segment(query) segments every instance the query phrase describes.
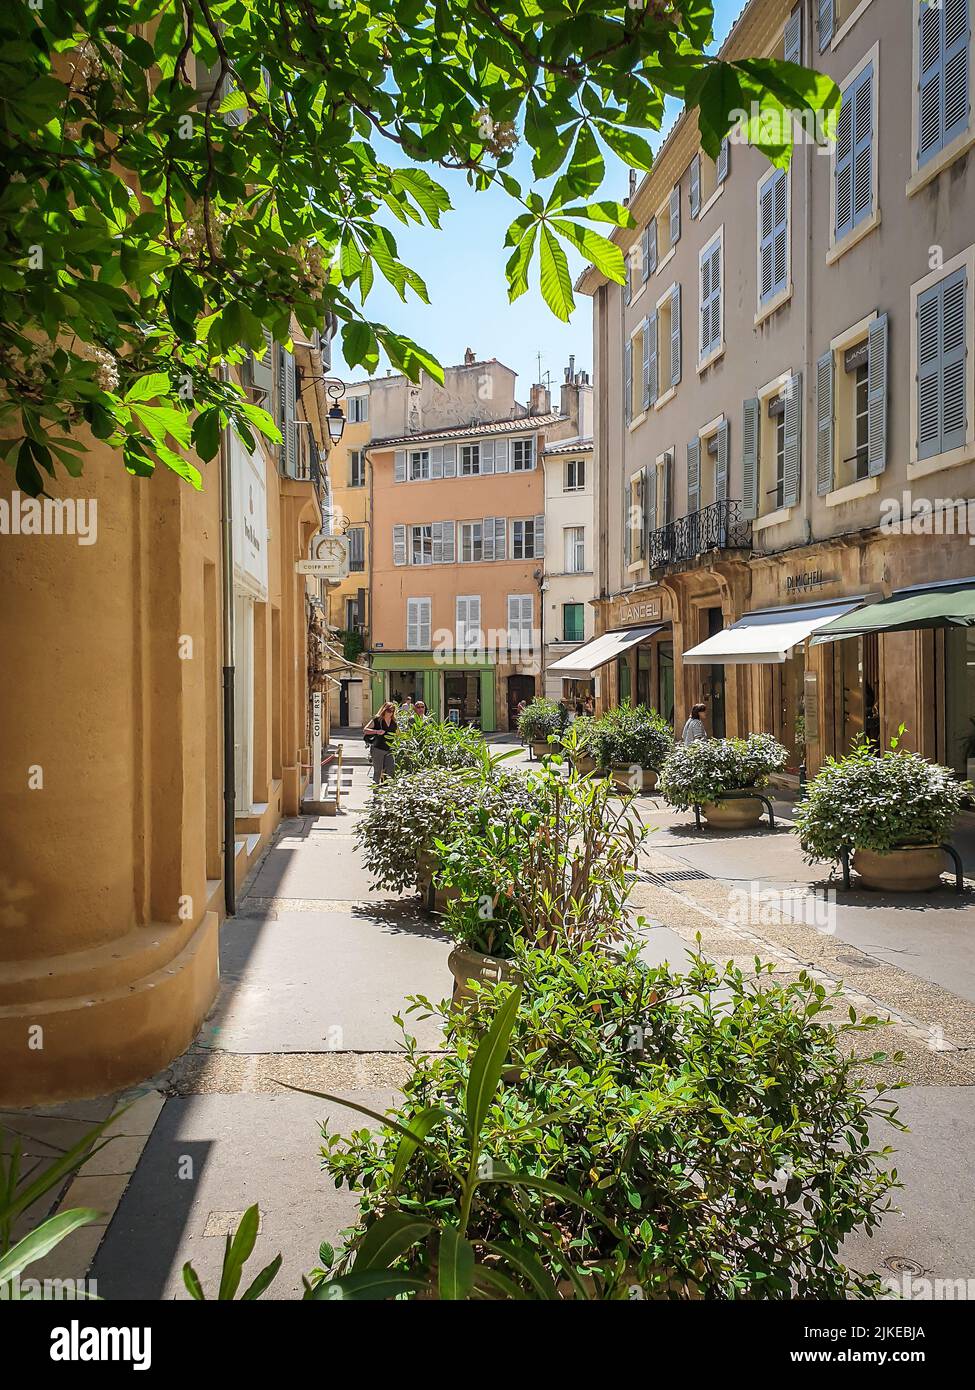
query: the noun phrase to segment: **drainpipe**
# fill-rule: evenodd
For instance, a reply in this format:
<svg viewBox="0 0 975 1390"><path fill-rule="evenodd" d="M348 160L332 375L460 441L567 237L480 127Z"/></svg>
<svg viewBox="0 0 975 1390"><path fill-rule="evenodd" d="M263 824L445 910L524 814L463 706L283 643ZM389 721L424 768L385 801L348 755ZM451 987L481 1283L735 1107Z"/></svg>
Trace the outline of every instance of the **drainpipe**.
<svg viewBox="0 0 975 1390"><path fill-rule="evenodd" d="M812 204L813 161L817 156L812 141L804 140L804 182L803 215L804 221L803 318L805 360L803 376L803 446L809 441L810 447L801 448L805 465L802 471L805 506L805 545L814 540L812 518L816 495L816 468L814 463L816 444L814 404L815 398L815 365L817 358L813 348L813 320L811 310L812 237L813 233ZM812 48L815 42L816 28L813 21L812 5L808 2L802 6L802 30L805 42ZM804 801L806 796L808 743L805 743L799 771L800 784L797 801Z"/></svg>
<svg viewBox="0 0 975 1390"><path fill-rule="evenodd" d="M229 429L228 425L221 433L219 457L220 469L222 582L223 598L223 653L222 676L223 706L223 772L224 828L223 841L225 910L228 917L234 915L236 910L235 847L235 713L234 708L235 656L233 569L232 496L230 465ZM223 381L228 381L227 365L221 364L220 374Z"/></svg>

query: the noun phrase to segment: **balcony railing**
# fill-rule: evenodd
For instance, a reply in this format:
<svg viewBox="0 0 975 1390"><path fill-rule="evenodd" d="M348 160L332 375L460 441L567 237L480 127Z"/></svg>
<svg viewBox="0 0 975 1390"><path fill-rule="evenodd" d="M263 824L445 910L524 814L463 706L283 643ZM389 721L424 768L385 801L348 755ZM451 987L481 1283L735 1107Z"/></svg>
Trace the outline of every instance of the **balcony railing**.
<svg viewBox="0 0 975 1390"><path fill-rule="evenodd" d="M728 549L747 549L751 547L752 533L751 522L742 518L742 502L725 498L651 532L649 537L648 564L652 568L683 562L710 551Z"/></svg>

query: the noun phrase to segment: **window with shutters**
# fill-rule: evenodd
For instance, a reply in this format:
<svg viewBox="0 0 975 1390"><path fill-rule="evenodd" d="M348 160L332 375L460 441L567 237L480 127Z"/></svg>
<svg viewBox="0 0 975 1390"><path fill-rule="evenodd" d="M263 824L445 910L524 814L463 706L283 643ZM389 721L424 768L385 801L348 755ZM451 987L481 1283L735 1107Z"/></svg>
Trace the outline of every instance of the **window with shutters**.
<svg viewBox="0 0 975 1390"><path fill-rule="evenodd" d="M703 427L699 434L699 466L697 498L697 506L694 510L703 509L728 497L728 452L729 426L725 416L713 420Z"/></svg>
<svg viewBox="0 0 975 1390"><path fill-rule="evenodd" d="M803 13L801 5L797 5L785 22L782 37L774 56L788 62L802 63L804 46L803 23Z"/></svg>
<svg viewBox="0 0 975 1390"><path fill-rule="evenodd" d="M407 623L406 650L430 650L432 643L432 600L428 597L412 597L407 599Z"/></svg>
<svg viewBox="0 0 975 1390"><path fill-rule="evenodd" d="M510 470L514 472L519 471L530 471L534 469L535 463L534 438L523 438L511 440Z"/></svg>
<svg viewBox="0 0 975 1390"><path fill-rule="evenodd" d="M362 572L365 568L365 532L363 527L350 527L347 533L349 545L349 560L351 572Z"/></svg>
<svg viewBox="0 0 975 1390"><path fill-rule="evenodd" d="M568 642L580 642L584 640L584 605L580 603L565 603L562 607L562 640Z"/></svg>
<svg viewBox="0 0 975 1390"><path fill-rule="evenodd" d="M912 367L916 385L912 405L913 442L912 465L922 473L968 459L975 451L975 429L973 401L973 362L973 319L975 315L975 247L970 249L912 288Z"/></svg>
<svg viewBox="0 0 975 1390"><path fill-rule="evenodd" d="M586 474L585 459L568 459L565 464L564 487L564 492L580 492L585 490L586 482Z"/></svg>
<svg viewBox="0 0 975 1390"><path fill-rule="evenodd" d="M757 235L758 259L757 281L758 285L758 319L772 312L788 299L792 294L790 213L791 193L791 181L789 170L774 170L759 181L757 207L758 224Z"/></svg>
<svg viewBox="0 0 975 1390"><path fill-rule="evenodd" d="M781 519L778 514L795 506L799 502L801 467L802 416L802 375L786 373L764 386L755 400L746 402L742 438L743 468L743 512L746 518L766 519L769 525Z"/></svg>
<svg viewBox="0 0 975 1390"><path fill-rule="evenodd" d="M349 424L369 422L369 398L368 394L349 396L347 400L347 416Z"/></svg>
<svg viewBox="0 0 975 1390"><path fill-rule="evenodd" d="M353 488L365 487L365 450L351 450L349 456L349 486Z"/></svg>
<svg viewBox="0 0 975 1390"><path fill-rule="evenodd" d="M690 168L690 210L692 218L696 219L705 216L721 194L730 171L730 142L727 137L723 141L718 159L714 160L702 149L695 157Z"/></svg>
<svg viewBox="0 0 975 1390"><path fill-rule="evenodd" d="M627 546L628 563L631 568L639 568L643 563L645 556L645 539L647 528L647 521L645 507L645 491L646 481L645 470L641 469L631 476L629 487L628 510L626 521L628 537Z"/></svg>
<svg viewBox="0 0 975 1390"><path fill-rule="evenodd" d="M918 5L914 37L915 108L913 113L914 133L913 165L915 176L907 191L914 192L970 146L975 138L972 104L972 68L975 61L972 18L973 0L926 0Z"/></svg>
<svg viewBox="0 0 975 1390"><path fill-rule="evenodd" d="M430 450L415 450L409 452L409 480L426 480L430 478Z"/></svg>
<svg viewBox="0 0 975 1390"><path fill-rule="evenodd" d="M814 6L817 13L818 52L834 49L845 39L853 27L871 4L873 0L814 0Z"/></svg>
<svg viewBox="0 0 975 1390"><path fill-rule="evenodd" d="M455 651L470 651L479 649L483 644L482 638L480 612L481 599L479 595L456 595Z"/></svg>
<svg viewBox="0 0 975 1390"><path fill-rule="evenodd" d="M887 437L888 318L875 312L832 340L829 351L817 364L815 395L815 425L817 492L827 498L827 505L837 505L851 496L847 490L878 476L886 467ZM854 495L860 495L864 490L861 486Z"/></svg>
<svg viewBox="0 0 975 1390"><path fill-rule="evenodd" d="M836 139L832 152L831 210L831 248L827 259L830 263L855 244L879 223L878 193L877 122L878 100L878 65L879 49L875 47L842 85L842 101L837 123Z"/></svg>
<svg viewBox="0 0 975 1390"><path fill-rule="evenodd" d="M581 573L585 571L585 528L580 526L564 528L564 567L566 573Z"/></svg>
<svg viewBox="0 0 975 1390"><path fill-rule="evenodd" d="M471 476L479 474L481 470L480 445L475 443L474 444L462 445L460 451L460 470L461 476Z"/></svg>
<svg viewBox="0 0 975 1390"><path fill-rule="evenodd" d="M682 361L681 320L681 286L674 283L657 302L655 314L650 322L655 329L655 340L651 347L651 356L655 364L652 392L652 399L656 408L663 406L671 397L681 379Z"/></svg>
<svg viewBox="0 0 975 1390"><path fill-rule="evenodd" d="M630 372L630 380L624 384L624 394L630 404L629 425L639 424L656 397L656 333L655 316L643 320L632 332L625 357L624 370Z"/></svg>
<svg viewBox="0 0 975 1390"><path fill-rule="evenodd" d="M472 521L460 523L460 534L461 538L460 557L462 563L472 563L482 561L484 557L483 550L483 525L481 521Z"/></svg>
<svg viewBox="0 0 975 1390"><path fill-rule="evenodd" d="M412 525L410 529L410 564L415 565L433 564L433 538L431 525Z"/></svg>
<svg viewBox="0 0 975 1390"><path fill-rule="evenodd" d="M532 594L509 594L507 598L508 630L508 645L511 653L530 653L533 647L534 600Z"/></svg>
<svg viewBox="0 0 975 1390"><path fill-rule="evenodd" d="M644 232L641 242L641 255L647 268L645 279L663 270L676 253L676 247L681 235L681 189L678 183L659 207Z"/></svg>
<svg viewBox="0 0 975 1390"><path fill-rule="evenodd" d="M699 366L703 367L720 356L724 347L724 231L722 227L717 234L699 254L700 307L699 312Z"/></svg>
<svg viewBox="0 0 975 1390"><path fill-rule="evenodd" d="M511 559L531 559L536 558L536 518L514 519L511 524Z"/></svg>

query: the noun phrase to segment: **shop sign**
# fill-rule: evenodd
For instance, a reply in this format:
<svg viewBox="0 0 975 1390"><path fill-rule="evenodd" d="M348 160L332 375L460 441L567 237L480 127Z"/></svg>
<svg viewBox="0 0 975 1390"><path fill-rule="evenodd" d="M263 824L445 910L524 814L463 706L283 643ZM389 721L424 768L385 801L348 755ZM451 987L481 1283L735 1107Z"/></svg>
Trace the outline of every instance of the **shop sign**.
<svg viewBox="0 0 975 1390"><path fill-rule="evenodd" d="M662 604L660 598L631 602L621 602L618 607L617 622L619 626L623 626L646 622L657 622L661 621Z"/></svg>
<svg viewBox="0 0 975 1390"><path fill-rule="evenodd" d="M803 708L806 743L819 742L819 690L817 673L812 671L804 671Z"/></svg>
<svg viewBox="0 0 975 1390"><path fill-rule="evenodd" d="M785 583L786 593L790 596L804 595L816 591L836 582L836 577L825 574L821 567L787 576Z"/></svg>
<svg viewBox="0 0 975 1390"><path fill-rule="evenodd" d="M260 601L266 601L268 590L267 550L268 527L263 455L259 450L252 453L246 449L236 434L231 431L230 462L232 497L232 532L235 587Z"/></svg>

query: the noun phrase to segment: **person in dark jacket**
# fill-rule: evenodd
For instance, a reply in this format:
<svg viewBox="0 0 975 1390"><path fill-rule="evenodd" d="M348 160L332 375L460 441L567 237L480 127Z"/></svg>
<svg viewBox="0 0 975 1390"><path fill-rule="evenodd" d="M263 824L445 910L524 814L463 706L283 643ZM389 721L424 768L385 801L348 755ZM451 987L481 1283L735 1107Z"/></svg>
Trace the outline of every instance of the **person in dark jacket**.
<svg viewBox="0 0 975 1390"><path fill-rule="evenodd" d="M363 731L364 738L370 746L373 766L374 782L378 784L393 774L394 762L390 740L390 736L397 731L395 704L386 701Z"/></svg>

